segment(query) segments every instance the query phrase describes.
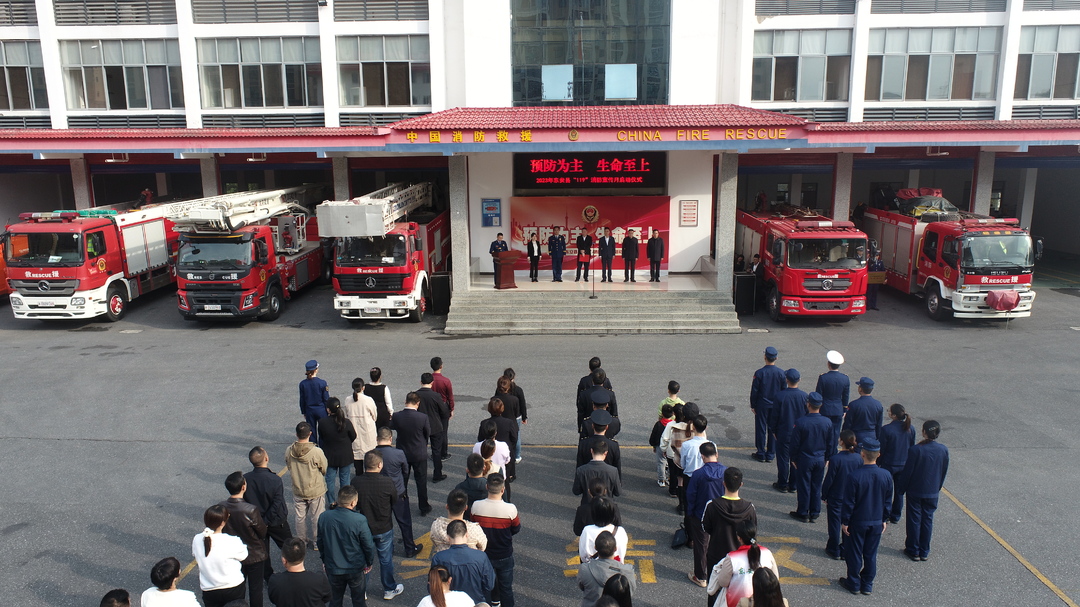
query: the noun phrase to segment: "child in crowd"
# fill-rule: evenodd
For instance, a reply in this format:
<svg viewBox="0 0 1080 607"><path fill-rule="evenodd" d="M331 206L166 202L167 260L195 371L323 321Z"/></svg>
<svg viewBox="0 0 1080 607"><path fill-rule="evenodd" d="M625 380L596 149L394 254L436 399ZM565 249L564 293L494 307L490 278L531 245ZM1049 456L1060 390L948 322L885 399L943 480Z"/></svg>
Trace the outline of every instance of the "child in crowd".
<svg viewBox="0 0 1080 607"><path fill-rule="evenodd" d="M657 485L663 487L667 486L668 478L666 460L663 450L660 447L660 440L665 427L674 420L674 410L672 404L666 404L670 397L660 406L660 416L658 420L654 425L649 439L649 443L653 448L656 458ZM678 384L674 382L671 383L675 383L676 389L678 389Z"/></svg>
<svg viewBox="0 0 1080 607"><path fill-rule="evenodd" d="M670 380L667 387L668 396L663 400L661 402L658 408L658 412L662 418L663 416L663 407L666 405L673 407L677 404L686 404L683 400L677 396L681 388L680 384L676 381Z"/></svg>

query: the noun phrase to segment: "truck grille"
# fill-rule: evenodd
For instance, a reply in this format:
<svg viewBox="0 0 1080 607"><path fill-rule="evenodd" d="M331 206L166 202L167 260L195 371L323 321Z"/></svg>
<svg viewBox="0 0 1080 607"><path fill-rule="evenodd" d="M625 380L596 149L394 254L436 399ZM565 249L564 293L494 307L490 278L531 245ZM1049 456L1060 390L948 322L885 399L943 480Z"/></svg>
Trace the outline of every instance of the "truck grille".
<svg viewBox="0 0 1080 607"><path fill-rule="evenodd" d="M851 280L846 278L842 279L815 279L805 279L803 285L806 290L815 291L842 291L851 287ZM830 282L829 288L826 290L824 283Z"/></svg>
<svg viewBox="0 0 1080 607"><path fill-rule="evenodd" d="M226 306L231 305L235 305L233 294L225 293L192 293L189 291L188 297L191 303L197 305L201 305L214 304Z"/></svg>
<svg viewBox="0 0 1080 607"><path fill-rule="evenodd" d="M397 291L403 289L405 274L377 275L372 274L360 275L339 275L335 276L339 282L341 290L347 292Z"/></svg>
<svg viewBox="0 0 1080 607"><path fill-rule="evenodd" d="M10 280L11 284L21 295L38 296L48 296L69 295L73 294L78 287L79 282L76 278L71 280Z"/></svg>
<svg viewBox="0 0 1080 607"><path fill-rule="evenodd" d="M835 311L846 310L849 306L849 302L845 301L823 301L803 300L803 305L805 309L819 311Z"/></svg>

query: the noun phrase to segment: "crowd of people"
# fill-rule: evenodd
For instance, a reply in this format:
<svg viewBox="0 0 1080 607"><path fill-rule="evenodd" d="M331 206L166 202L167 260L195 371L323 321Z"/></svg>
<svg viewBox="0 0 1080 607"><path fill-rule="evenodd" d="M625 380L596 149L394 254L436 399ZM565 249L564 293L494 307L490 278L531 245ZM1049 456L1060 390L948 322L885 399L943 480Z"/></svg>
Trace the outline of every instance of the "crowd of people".
<svg viewBox="0 0 1080 607"><path fill-rule="evenodd" d="M366 605L369 575L377 562L383 600L392 600L404 591L394 572L395 521L406 559L417 556L408 486L413 480L420 516L432 513L427 484L445 481L441 463L450 457L446 437L455 406L452 382L442 374L443 361L436 356L397 412L379 367L352 382L352 394L342 399L331 397L316 360L308 361L298 390L301 416L281 474L270 471L268 451L257 445L248 454L251 471L230 473L223 481L229 497L204 510L204 529L191 540L202 596L176 587L184 572L175 556L162 559L151 568L151 587L141 595L141 606L262 607L265 593L276 607L341 606L347 593L355 607ZM837 584L854 594L872 594L879 540L887 524L899 522L907 497L905 554L913 561L928 560L934 513L948 466L948 449L936 442L941 425L926 420L918 444L910 416L900 403L889 407L890 424L884 424L884 406L873 397L874 381L864 376L856 382L858 398L849 401L850 379L838 370L844 361L840 352L830 351L814 392L800 390L801 372L777 367L778 351L770 346L752 380L749 403L755 417L755 461L777 464L776 491L797 494L791 517L806 524L816 522L824 505L828 522L827 555L846 562L847 574ZM740 496L744 474L738 467L721 464L716 444L708 438L709 421L696 403L681 400L679 382L669 381L648 441L655 452L656 480L677 503L683 522L672 543L693 548L688 580L705 590L707 605L774 607L785 605L775 556L758 542L758 515L751 501ZM522 428L528 421L526 396L508 367L499 379L466 464L466 477L447 494L446 513L430 523L431 563L421 607L514 606L514 537L522 527L510 490L520 461ZM624 493L618 435L621 429L616 394L599 358L594 357L577 387L576 404L579 437L572 493L581 498L573 524L581 563L576 576L582 607L631 607L638 577L626 559L629 541L616 500ZM102 598L101 607L128 606L128 592L117 588ZM282 477L287 470L292 485L293 532ZM322 571L305 570L305 558L314 551L321 558ZM280 571L270 563L270 541L280 549Z"/></svg>

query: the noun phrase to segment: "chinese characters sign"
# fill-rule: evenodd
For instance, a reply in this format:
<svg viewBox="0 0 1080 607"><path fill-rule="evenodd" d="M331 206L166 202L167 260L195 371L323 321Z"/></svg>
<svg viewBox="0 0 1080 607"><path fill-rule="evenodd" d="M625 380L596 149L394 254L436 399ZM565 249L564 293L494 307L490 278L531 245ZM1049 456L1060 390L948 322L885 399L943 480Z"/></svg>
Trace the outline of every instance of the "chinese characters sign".
<svg viewBox="0 0 1080 607"><path fill-rule="evenodd" d="M516 191L599 189L637 189L661 191L666 187L666 154L662 152L570 152L560 153L514 154L514 187Z"/></svg>

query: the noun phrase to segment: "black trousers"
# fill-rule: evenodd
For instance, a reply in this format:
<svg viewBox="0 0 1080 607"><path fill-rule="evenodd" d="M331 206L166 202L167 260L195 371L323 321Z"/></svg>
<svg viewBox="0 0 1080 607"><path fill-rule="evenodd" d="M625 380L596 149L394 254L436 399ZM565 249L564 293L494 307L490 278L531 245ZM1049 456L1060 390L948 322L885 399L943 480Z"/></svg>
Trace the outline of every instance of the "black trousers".
<svg viewBox="0 0 1080 607"><path fill-rule="evenodd" d="M589 277L589 268L590 262L586 260L587 261L580 261L580 260L576 262L576 279L580 280L583 271L586 281Z"/></svg>
<svg viewBox="0 0 1080 607"><path fill-rule="evenodd" d="M610 282L612 279L612 274L613 258L609 257L601 257L602 265L602 279L606 280Z"/></svg>
<svg viewBox="0 0 1080 607"><path fill-rule="evenodd" d="M530 271L529 275L530 279L534 280L538 279L538 267L540 259L539 257L529 257Z"/></svg>
<svg viewBox="0 0 1080 607"><path fill-rule="evenodd" d="M269 564L268 560L249 564L242 563L242 570L247 588L249 601L249 607L263 607L264 566Z"/></svg>
<svg viewBox="0 0 1080 607"><path fill-rule="evenodd" d="M270 541L273 540L280 550L284 542L293 536L288 520L284 522L267 526L267 536L264 541L268 558L270 554ZM264 579L268 580L273 573L273 569L269 557L265 562L263 574Z"/></svg>
<svg viewBox="0 0 1080 607"><path fill-rule="evenodd" d="M433 465L432 477L439 477L442 473L442 458L447 454L447 432L443 432L436 434L431 434L429 440Z"/></svg>
<svg viewBox="0 0 1080 607"><path fill-rule="evenodd" d="M414 554L420 550L415 544L412 527L412 518L407 491L407 485L408 479L405 479L406 483L406 490L393 505L393 511L401 536L403 546L407 554Z"/></svg>
<svg viewBox="0 0 1080 607"><path fill-rule="evenodd" d="M223 607L230 602L238 600L243 601L246 590L246 584L243 582L234 587L207 591L202 591L203 606L208 607Z"/></svg>
<svg viewBox="0 0 1080 607"><path fill-rule="evenodd" d="M636 263L636 259L624 258L624 280L635 280Z"/></svg>
<svg viewBox="0 0 1080 607"><path fill-rule="evenodd" d="M661 261L656 261L650 260L650 279L654 281L660 281L660 271Z"/></svg>
<svg viewBox="0 0 1080 607"><path fill-rule="evenodd" d="M428 501L427 472L427 460L412 462L408 462L410 472L415 478L419 510L426 513L432 509ZM405 480L406 487L408 484L408 477Z"/></svg>

